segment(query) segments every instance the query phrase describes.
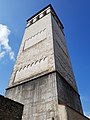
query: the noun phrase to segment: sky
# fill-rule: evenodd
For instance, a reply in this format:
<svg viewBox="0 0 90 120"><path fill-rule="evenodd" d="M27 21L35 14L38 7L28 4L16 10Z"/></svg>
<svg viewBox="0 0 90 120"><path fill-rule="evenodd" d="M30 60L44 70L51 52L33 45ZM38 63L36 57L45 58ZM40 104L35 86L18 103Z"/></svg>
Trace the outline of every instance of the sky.
<svg viewBox="0 0 90 120"><path fill-rule="evenodd" d="M79 92L81 98L83 109L85 114L90 117L90 22L90 0L31 0L14 0L16 1L10 0L0 0L0 94L4 95L5 94L5 90L8 86L8 84L13 68L17 54L18 53L21 42L23 35L25 29L26 21L29 18L37 12L49 4L53 4L52 5L58 16L62 22L63 23L66 40L72 65Z"/></svg>

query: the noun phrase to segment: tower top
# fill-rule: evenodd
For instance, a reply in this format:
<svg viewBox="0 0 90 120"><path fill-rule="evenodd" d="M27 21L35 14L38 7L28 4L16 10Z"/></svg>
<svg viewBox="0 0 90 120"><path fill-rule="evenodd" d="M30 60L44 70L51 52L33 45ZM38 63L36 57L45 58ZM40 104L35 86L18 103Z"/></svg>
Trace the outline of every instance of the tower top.
<svg viewBox="0 0 90 120"><path fill-rule="evenodd" d="M27 20L27 24L26 28L30 26L31 25L36 22L43 17L48 14L51 13L60 27L63 31L64 28L63 25L58 17L51 4L50 4L44 8L31 17Z"/></svg>

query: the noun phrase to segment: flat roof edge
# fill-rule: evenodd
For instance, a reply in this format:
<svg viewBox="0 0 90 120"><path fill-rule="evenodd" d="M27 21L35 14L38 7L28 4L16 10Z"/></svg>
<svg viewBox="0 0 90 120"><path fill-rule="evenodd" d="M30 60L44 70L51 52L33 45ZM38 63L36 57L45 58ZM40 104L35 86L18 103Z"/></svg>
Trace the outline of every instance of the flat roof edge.
<svg viewBox="0 0 90 120"><path fill-rule="evenodd" d="M48 5L38 12L28 19L27 18L27 23L29 21L36 16L49 7L51 8L51 9L54 13L60 23L62 27L63 30L64 28L64 27L62 23L56 13L51 4Z"/></svg>

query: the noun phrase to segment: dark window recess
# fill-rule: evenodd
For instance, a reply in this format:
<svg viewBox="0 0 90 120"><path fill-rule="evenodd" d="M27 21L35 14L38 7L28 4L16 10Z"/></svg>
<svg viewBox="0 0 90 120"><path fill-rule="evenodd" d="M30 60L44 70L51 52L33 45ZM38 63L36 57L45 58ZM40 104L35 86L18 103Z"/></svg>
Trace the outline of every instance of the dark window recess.
<svg viewBox="0 0 90 120"><path fill-rule="evenodd" d="M43 13L44 16L47 14L45 10Z"/></svg>

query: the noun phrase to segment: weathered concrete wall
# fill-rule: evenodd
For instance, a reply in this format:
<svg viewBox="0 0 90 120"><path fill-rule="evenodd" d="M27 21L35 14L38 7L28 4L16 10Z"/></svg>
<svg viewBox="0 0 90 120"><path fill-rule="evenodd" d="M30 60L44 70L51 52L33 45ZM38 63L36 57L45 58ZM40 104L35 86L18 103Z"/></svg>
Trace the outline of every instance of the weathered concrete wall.
<svg viewBox="0 0 90 120"><path fill-rule="evenodd" d="M57 74L57 83L58 89L57 87L58 91L57 89L58 93L58 99L60 103L61 101L66 103L67 104L68 104L73 108L77 110L82 113L82 108L80 100L80 96L78 94L77 86L75 81L74 74L72 69L72 65L71 65L69 56L67 48L66 43L64 36L64 35L61 28L58 25L56 21L52 15L52 21L53 37L54 50L55 66L55 70L60 74ZM62 79L61 77L62 75Z"/></svg>
<svg viewBox="0 0 90 120"><path fill-rule="evenodd" d="M21 120L23 111L23 105L14 101L4 97L0 95L0 120Z"/></svg>
<svg viewBox="0 0 90 120"><path fill-rule="evenodd" d="M9 87L19 83L21 83L25 81L29 78L34 78L43 74L53 71L55 69L54 54L53 46L52 31L51 14L52 13L49 13L37 21L33 24L29 26L25 29L25 32L22 41L21 45L17 58L13 71L11 77L9 85Z"/></svg>
<svg viewBox="0 0 90 120"><path fill-rule="evenodd" d="M58 119L56 120L69 120L67 119L67 115L66 106L64 105L58 105L58 113L57 117ZM73 120L73 119L72 118L72 120Z"/></svg>
<svg viewBox="0 0 90 120"><path fill-rule="evenodd" d="M76 110L82 113L83 113L81 104L80 99L80 97L78 93L70 86L68 82L66 82L66 81L63 77L62 78L58 72L56 75L57 83L58 100L59 104L63 103L70 106Z"/></svg>
<svg viewBox="0 0 90 120"><path fill-rule="evenodd" d="M67 106L66 107L67 115L67 119L70 120L90 120L90 119L76 111Z"/></svg>
<svg viewBox="0 0 90 120"><path fill-rule="evenodd" d="M77 92L77 87L74 76L71 63L70 64L70 60L66 44L65 37L62 31L62 30L58 25L53 16L52 17L52 23L53 29L52 27L53 31L53 36L54 46L54 50L55 54L54 52L55 58L55 66L56 66L55 68L65 79Z"/></svg>
<svg viewBox="0 0 90 120"><path fill-rule="evenodd" d="M55 73L51 73L51 74L46 75L28 82L17 86L7 90L6 92L6 96L9 97L9 98L19 102L23 104L24 104L24 109L23 116L22 120L45 120L52 119L52 117L55 117L57 113L57 107L58 103L57 98L57 92L56 77Z"/></svg>
<svg viewBox="0 0 90 120"><path fill-rule="evenodd" d="M73 109L67 106L63 105L59 105L58 108L58 117L57 115L58 120L90 120L90 119L85 116L82 114L81 114Z"/></svg>
<svg viewBox="0 0 90 120"><path fill-rule="evenodd" d="M77 87L74 76L66 44L63 31L62 28L63 28L54 11L49 6L48 9L48 14L47 12L47 8L42 11L33 17L32 17L30 21L28 21L25 31L21 45L17 58L12 74L10 80L8 88L6 92L6 96L23 104L24 104L24 111L22 119L25 120L34 120L51 119L55 118L57 120L58 104L63 103L64 103L70 106L78 111L82 113L82 109L80 99L78 93ZM56 75L57 74L55 72L60 73Z"/></svg>

